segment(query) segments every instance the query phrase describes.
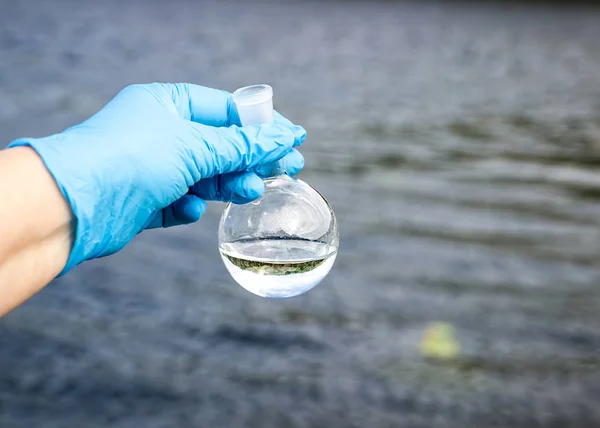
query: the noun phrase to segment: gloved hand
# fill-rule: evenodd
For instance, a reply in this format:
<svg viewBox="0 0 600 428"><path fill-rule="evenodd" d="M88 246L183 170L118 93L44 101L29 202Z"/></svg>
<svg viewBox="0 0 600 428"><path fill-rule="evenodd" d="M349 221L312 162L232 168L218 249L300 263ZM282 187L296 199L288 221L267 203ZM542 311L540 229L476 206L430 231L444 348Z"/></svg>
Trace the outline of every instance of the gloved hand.
<svg viewBox="0 0 600 428"><path fill-rule="evenodd" d="M262 180L250 170L255 167L275 161L285 156L287 170L292 176L303 167L303 158L293 147L302 143L306 135L305 130L276 113L274 124L242 127L231 94L224 91L188 84L154 84L128 86L99 112L84 122L61 133L40 139L25 138L14 141L9 147L30 146L39 154L70 206L76 223L73 247L68 261L61 275L83 261L112 254L121 249L144 229L190 223L198 220L206 208L205 199L246 203L259 197L264 189Z"/></svg>

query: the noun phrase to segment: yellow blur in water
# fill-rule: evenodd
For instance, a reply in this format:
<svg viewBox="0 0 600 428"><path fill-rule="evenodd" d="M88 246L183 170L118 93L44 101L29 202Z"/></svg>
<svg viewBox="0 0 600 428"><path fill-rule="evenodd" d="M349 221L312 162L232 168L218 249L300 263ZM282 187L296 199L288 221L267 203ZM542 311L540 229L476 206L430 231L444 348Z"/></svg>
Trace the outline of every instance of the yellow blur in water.
<svg viewBox="0 0 600 428"><path fill-rule="evenodd" d="M456 358L460 353L460 345L458 341L455 337L455 329L451 324L442 322L432 324L426 328L422 337L419 348L420 352L423 357L441 360L447 360Z"/></svg>

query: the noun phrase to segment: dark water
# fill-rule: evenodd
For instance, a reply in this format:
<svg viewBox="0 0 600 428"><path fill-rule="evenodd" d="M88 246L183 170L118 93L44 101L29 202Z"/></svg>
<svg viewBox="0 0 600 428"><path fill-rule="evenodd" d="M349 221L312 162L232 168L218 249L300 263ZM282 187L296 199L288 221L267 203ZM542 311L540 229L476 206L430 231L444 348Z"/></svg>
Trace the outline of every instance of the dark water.
<svg viewBox="0 0 600 428"><path fill-rule="evenodd" d="M0 322L0 427L429 427L600 427L600 167L600 12L579 7L460 5L419 2L316 2L66 1L0 0L0 138L5 144L15 137L53 133L92 114L129 82L188 81L232 90L248 83L269 82L275 87L277 108L310 131L303 149L307 162L302 178L317 187L331 202L340 220L341 251L330 277L303 297L285 301L262 300L244 291L229 278L217 252L216 231L221 205L214 205L198 225L142 234L122 254L85 264ZM427 326L438 320L454 325L461 356L446 362L424 359L418 345Z"/></svg>

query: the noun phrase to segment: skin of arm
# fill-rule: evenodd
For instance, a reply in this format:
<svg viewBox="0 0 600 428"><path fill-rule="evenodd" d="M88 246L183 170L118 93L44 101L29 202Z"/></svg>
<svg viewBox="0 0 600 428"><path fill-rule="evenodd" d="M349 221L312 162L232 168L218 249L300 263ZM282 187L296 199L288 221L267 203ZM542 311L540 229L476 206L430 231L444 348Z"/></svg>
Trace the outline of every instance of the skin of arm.
<svg viewBox="0 0 600 428"><path fill-rule="evenodd" d="M73 218L70 207L65 200L53 178L36 152L28 147L18 147L0 151L0 249L0 318L31 297L57 276L66 264L72 244L72 228Z"/></svg>

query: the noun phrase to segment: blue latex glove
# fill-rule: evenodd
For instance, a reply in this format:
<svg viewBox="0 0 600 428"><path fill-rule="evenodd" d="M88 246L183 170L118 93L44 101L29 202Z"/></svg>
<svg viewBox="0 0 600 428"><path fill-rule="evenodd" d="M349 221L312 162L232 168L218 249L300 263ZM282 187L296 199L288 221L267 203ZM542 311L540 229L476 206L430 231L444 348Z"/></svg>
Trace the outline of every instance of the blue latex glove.
<svg viewBox="0 0 600 428"><path fill-rule="evenodd" d="M246 203L259 197L265 189L262 180L249 170L255 167L275 161L285 156L286 164L292 176L303 167L303 158L293 147L302 143L306 135L305 130L276 113L274 124L242 127L231 94L224 91L188 84L154 84L128 86L99 112L86 121L59 134L39 139L26 138L14 141L10 146L30 146L39 154L71 207L76 222L74 243L69 259L61 275L83 261L112 254L120 250L144 229L190 223L198 220L206 208L205 200L231 201L235 203Z"/></svg>

